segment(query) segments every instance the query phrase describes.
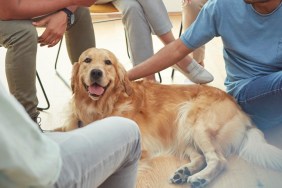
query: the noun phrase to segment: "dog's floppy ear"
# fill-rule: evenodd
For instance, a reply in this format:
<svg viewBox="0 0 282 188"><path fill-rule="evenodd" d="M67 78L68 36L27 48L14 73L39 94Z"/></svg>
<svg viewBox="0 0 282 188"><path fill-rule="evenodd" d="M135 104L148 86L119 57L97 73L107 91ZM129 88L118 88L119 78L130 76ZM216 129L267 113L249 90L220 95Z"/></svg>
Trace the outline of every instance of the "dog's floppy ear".
<svg viewBox="0 0 282 188"><path fill-rule="evenodd" d="M79 63L77 62L76 61L73 65L72 71L71 82L71 86L72 92L74 95L75 90L75 86L77 85L76 81L77 82L76 78L77 78L79 67Z"/></svg>
<svg viewBox="0 0 282 188"><path fill-rule="evenodd" d="M117 66L117 70L116 70L120 81L121 83L121 85L124 89L128 96L129 94L129 97L132 93L132 90L131 83L127 75L127 72L123 66L124 65L121 65L118 61Z"/></svg>

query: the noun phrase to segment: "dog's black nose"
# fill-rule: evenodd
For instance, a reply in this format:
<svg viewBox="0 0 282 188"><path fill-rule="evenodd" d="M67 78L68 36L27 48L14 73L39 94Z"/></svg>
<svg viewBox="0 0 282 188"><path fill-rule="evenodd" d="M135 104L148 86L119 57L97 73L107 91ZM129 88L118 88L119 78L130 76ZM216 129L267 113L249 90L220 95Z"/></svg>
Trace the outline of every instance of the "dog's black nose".
<svg viewBox="0 0 282 188"><path fill-rule="evenodd" d="M103 72L99 69L94 69L92 70L91 71L90 76L92 81L94 81L102 77L103 76Z"/></svg>

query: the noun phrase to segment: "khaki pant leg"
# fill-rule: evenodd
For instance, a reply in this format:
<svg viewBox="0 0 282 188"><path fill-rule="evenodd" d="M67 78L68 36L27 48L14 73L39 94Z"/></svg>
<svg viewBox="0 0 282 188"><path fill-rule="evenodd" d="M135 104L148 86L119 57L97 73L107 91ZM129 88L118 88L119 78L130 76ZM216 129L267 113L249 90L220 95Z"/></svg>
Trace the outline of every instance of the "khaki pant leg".
<svg viewBox="0 0 282 188"><path fill-rule="evenodd" d="M5 64L7 81L10 91L15 97L23 106L31 117L32 118L37 117L39 113L37 110L38 100L36 94L36 64L37 42L38 35L35 27L32 25L30 20L16 20L12 21L0 21L0 44L7 49Z"/></svg>
<svg viewBox="0 0 282 188"><path fill-rule="evenodd" d="M92 21L90 14L89 9L85 7L79 7L75 12L75 23L70 27L66 33L65 32L66 43L68 54L72 64L78 61L79 57L83 51L87 50L88 48L95 47L95 38L93 26Z"/></svg>

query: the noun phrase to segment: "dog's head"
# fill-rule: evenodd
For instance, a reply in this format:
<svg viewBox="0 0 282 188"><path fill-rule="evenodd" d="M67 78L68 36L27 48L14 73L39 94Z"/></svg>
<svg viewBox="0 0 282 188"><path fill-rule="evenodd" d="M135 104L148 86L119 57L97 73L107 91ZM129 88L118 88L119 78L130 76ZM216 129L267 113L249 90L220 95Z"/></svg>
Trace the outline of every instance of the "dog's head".
<svg viewBox="0 0 282 188"><path fill-rule="evenodd" d="M92 100L98 100L108 93L110 90L114 96L114 92L119 90L123 90L127 95L131 95L131 83L128 78L126 71L122 65L118 61L114 54L106 49L90 48L82 53L80 57L78 62L73 65L73 71L72 73L71 84L74 95L82 90L88 94Z"/></svg>

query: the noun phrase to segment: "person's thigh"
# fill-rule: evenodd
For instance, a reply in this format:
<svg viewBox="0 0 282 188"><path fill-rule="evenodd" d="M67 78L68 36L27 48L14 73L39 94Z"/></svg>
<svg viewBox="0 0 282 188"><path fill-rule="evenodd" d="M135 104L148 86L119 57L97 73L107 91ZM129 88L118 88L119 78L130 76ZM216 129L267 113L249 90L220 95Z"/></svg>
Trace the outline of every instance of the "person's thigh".
<svg viewBox="0 0 282 188"><path fill-rule="evenodd" d="M116 8L121 11L123 16L122 21L124 25L128 41L127 40L130 51L130 59L134 66L142 62L154 54L152 38L150 25L148 22L143 9L139 2L136 0L116 0L112 2Z"/></svg>
<svg viewBox="0 0 282 188"><path fill-rule="evenodd" d="M245 112L250 115L254 122L259 128L263 129L268 128L279 125L282 126L282 71L280 71L269 75L261 77L254 80L245 86L238 96L237 100L239 104Z"/></svg>
<svg viewBox="0 0 282 188"><path fill-rule="evenodd" d="M85 127L70 132L60 133L62 132L44 133L60 145L63 164L59 178L56 184L56 187L66 187L70 188L75 187L97 187L103 184L103 182L113 185L118 188L129 188L134 187L137 173L137 162L140 156L141 148L139 130L136 124L132 121L128 119L119 117L110 117L93 123Z"/></svg>
<svg viewBox="0 0 282 188"><path fill-rule="evenodd" d="M171 31L172 27L172 25L166 8L163 2L163 0L138 0L138 1L141 5L145 14L145 16L152 29L153 33L159 36Z"/></svg>

